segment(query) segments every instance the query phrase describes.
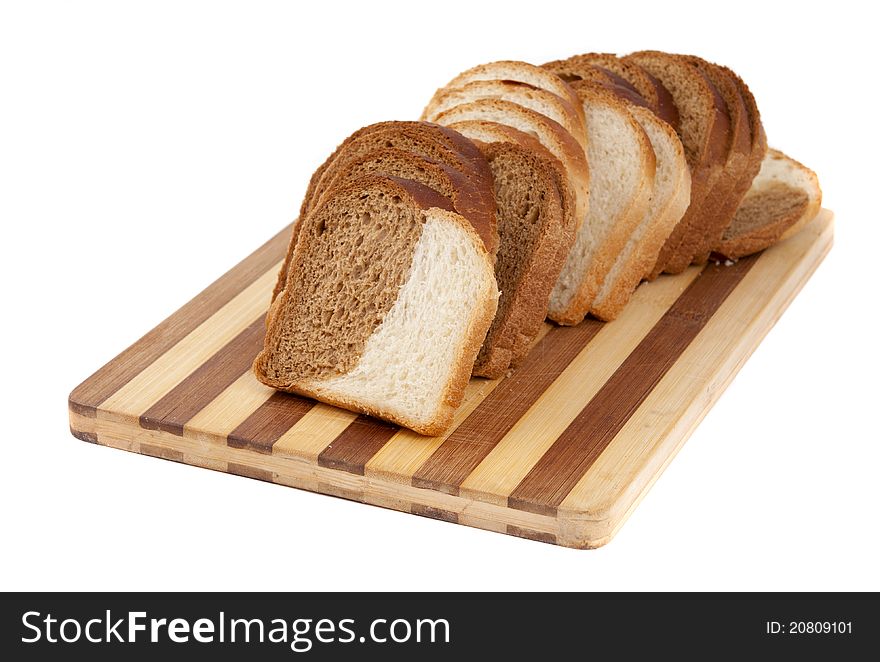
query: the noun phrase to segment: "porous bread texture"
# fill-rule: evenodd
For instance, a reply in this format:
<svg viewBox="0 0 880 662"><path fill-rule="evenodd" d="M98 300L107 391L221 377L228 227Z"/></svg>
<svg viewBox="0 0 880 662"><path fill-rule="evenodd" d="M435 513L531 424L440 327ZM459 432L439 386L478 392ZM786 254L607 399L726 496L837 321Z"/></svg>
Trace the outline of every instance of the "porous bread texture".
<svg viewBox="0 0 880 662"><path fill-rule="evenodd" d="M492 80L510 81L525 84L551 92L569 101L578 113L581 113L579 101L576 95L566 82L552 72L532 64L520 61L498 61L489 63L478 65L459 74L443 87L438 89L435 96L448 88L459 88L473 81ZM434 103L432 98L427 107Z"/></svg>
<svg viewBox="0 0 880 662"><path fill-rule="evenodd" d="M559 324L572 325L580 323L586 315L615 261L646 213L653 190L656 164L654 152L647 134L629 111L628 106L611 92L590 84L576 85L576 91L581 99L587 121L589 153L588 159L591 164L591 200L589 214L585 223L581 226L551 295L548 316Z"/></svg>
<svg viewBox="0 0 880 662"><path fill-rule="evenodd" d="M671 95L680 117L679 135L691 173L691 204L663 246L650 276L655 277L665 270L675 271L685 261L684 268L689 264L691 255L684 261L677 251L683 238L702 223L704 215L713 211L705 208L706 197L718 178L726 158L726 127L722 127L724 135L719 136L718 126L723 115L717 107L715 94L708 80L682 57L656 51L643 51L624 56L624 60L636 64L658 79ZM669 267L672 262L676 263L674 268Z"/></svg>
<svg viewBox="0 0 880 662"><path fill-rule="evenodd" d="M649 273L663 244L690 204L690 174L680 140L672 127L646 108L631 106L630 111L649 137L656 157L656 168L653 193L649 207L642 221L630 237L605 279L589 311L596 317L606 321L613 320L621 313L639 284Z"/></svg>
<svg viewBox="0 0 880 662"><path fill-rule="evenodd" d="M821 207L822 194L816 173L779 151L770 149L767 154L760 170L731 223L715 250L719 254L734 259L755 253L796 233L815 217Z"/></svg>
<svg viewBox="0 0 880 662"><path fill-rule="evenodd" d="M509 101L543 114L561 125L578 141L582 148L586 150L586 133L583 116L570 101L552 92L523 83L498 80L477 80L456 88L446 88L438 91L423 112L422 119L434 122L440 114L457 105L488 98L495 98Z"/></svg>
<svg viewBox="0 0 880 662"><path fill-rule="evenodd" d="M489 217L495 218L495 206L494 195L491 199L491 207L487 208L485 192L477 188L470 179L459 170L450 166L419 155L410 151L396 148L382 148L345 162L341 167L332 169L334 174L326 187L331 190L363 176L372 174L399 177L418 182L440 193L451 200L454 210L469 220L477 227Z"/></svg>
<svg viewBox="0 0 880 662"><path fill-rule="evenodd" d="M411 181L367 176L337 190L305 219L283 291L269 309L265 347L254 362L254 372L264 384L401 424L423 434L440 434L447 428L460 401L478 351L495 314L498 292L489 255L470 223L456 213L427 205L441 196Z"/></svg>
<svg viewBox="0 0 880 662"><path fill-rule="evenodd" d="M494 176L501 242L495 267L496 281L501 292L497 312L474 365L473 375L491 378L501 377L509 368L516 367L525 356L538 333L546 316L549 295L563 263L566 233L563 223L562 199L548 161L532 150L510 142L492 142L479 144L487 158Z"/></svg>
<svg viewBox="0 0 880 662"><path fill-rule="evenodd" d="M711 214L707 214L698 234L688 236L679 249L684 254L691 254L691 263L704 264L708 259L712 247L718 243L725 229L730 223L750 183L743 183L752 149L752 138L746 106L736 84L721 67L695 56L688 56L688 61L705 75L722 97L727 110L729 125L729 138L727 156L723 169L713 189L707 197L707 206L716 210Z"/></svg>
<svg viewBox="0 0 880 662"><path fill-rule="evenodd" d="M436 118L438 123L448 125L470 120L494 122L512 127L534 137L558 159L562 162L575 195L576 215L576 222L579 227L586 217L589 208L590 186L590 173L585 153L578 143L561 125L541 114L517 104L499 99L483 99L451 108Z"/></svg>

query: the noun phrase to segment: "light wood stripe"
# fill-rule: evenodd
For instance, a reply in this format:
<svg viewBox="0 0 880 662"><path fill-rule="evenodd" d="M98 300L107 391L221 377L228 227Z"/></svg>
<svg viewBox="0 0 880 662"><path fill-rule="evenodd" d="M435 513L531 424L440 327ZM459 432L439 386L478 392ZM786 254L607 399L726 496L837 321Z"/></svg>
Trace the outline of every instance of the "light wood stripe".
<svg viewBox="0 0 880 662"><path fill-rule="evenodd" d="M272 448L272 454L285 457L297 458L316 463L319 454L326 448L329 443L346 429L359 415L321 403L317 403L291 428L276 441Z"/></svg>
<svg viewBox="0 0 880 662"><path fill-rule="evenodd" d="M265 401L227 437L227 445L237 448L248 448L257 452L269 454L275 442L295 425L314 405L315 401L295 395L276 391Z"/></svg>
<svg viewBox="0 0 880 662"><path fill-rule="evenodd" d="M193 438L225 444L227 436L277 391L258 382L249 368L239 378L185 424L183 435Z"/></svg>
<svg viewBox="0 0 880 662"><path fill-rule="evenodd" d="M184 379L196 368L262 315L266 310L269 294L276 279L279 262L236 296L212 316L149 365L99 406L99 413L110 417L135 420Z"/></svg>
<svg viewBox="0 0 880 662"><path fill-rule="evenodd" d="M555 515L556 509L599 455L607 446L632 414L708 321L753 265L756 258L746 258L729 267L708 265L663 316L565 430L553 443L508 497L508 506L542 514Z"/></svg>
<svg viewBox="0 0 880 662"><path fill-rule="evenodd" d="M140 426L146 429L159 429L173 434L182 435L185 424L236 380L244 371L249 369L262 346L265 333L265 315L263 315L222 348L140 416Z"/></svg>
<svg viewBox="0 0 880 662"><path fill-rule="evenodd" d="M501 383L422 465L412 478L412 486L457 494L460 485L562 372L601 328L601 323L594 320L587 320L575 327L554 327L536 344L516 371Z"/></svg>
<svg viewBox="0 0 880 662"><path fill-rule="evenodd" d="M425 437L406 429L401 429L390 441L365 464L365 475L382 478L386 480L409 483L413 474L424 462L445 440L451 432L444 435L433 437ZM462 403L455 414L451 430L457 428L503 380L472 379L466 388ZM546 326L541 332L539 338L546 334L550 327Z"/></svg>
<svg viewBox="0 0 880 662"><path fill-rule="evenodd" d="M696 267L674 277L665 277L643 285L638 289L632 302L614 322L608 323L571 363L555 382L542 393L539 399L461 485L461 493L505 505L510 494L581 410L583 406L602 386L700 272ZM570 393L579 393L577 398L570 397Z"/></svg>
<svg viewBox="0 0 880 662"><path fill-rule="evenodd" d="M800 289L783 287L788 282L803 284L816 267L816 262L801 259L818 243L830 249L832 237L831 225L822 229L812 226L801 233L765 252L681 356L623 427L614 442L600 455L559 506L559 514L600 523L614 522L615 526L592 535L611 537L672 458L745 362L756 339L765 335ZM722 356L711 379L693 373L690 367L717 360Z"/></svg>
<svg viewBox="0 0 880 662"><path fill-rule="evenodd" d="M98 406L229 302L244 289L268 271L274 268L284 256L292 229L292 224L285 227L272 238L173 314L74 389L69 398L70 409L84 415L94 416Z"/></svg>

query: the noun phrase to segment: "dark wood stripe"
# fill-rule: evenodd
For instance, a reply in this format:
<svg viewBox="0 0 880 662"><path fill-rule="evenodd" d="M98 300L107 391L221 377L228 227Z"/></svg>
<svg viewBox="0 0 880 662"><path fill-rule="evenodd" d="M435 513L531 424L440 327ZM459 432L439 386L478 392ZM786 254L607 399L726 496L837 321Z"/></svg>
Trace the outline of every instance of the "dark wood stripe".
<svg viewBox="0 0 880 662"><path fill-rule="evenodd" d="M365 415L360 415L321 452L318 457L318 464L323 467L341 470L360 475L364 475L365 464L393 437L400 427Z"/></svg>
<svg viewBox="0 0 880 662"><path fill-rule="evenodd" d="M74 389L69 397L70 408L83 415L93 415L96 408L178 342L271 268L284 257L292 227L288 225L248 257L238 264L177 311Z"/></svg>
<svg viewBox="0 0 880 662"><path fill-rule="evenodd" d="M97 434L93 432L80 431L70 426L70 431L73 436L78 439L85 442L97 444L98 443Z"/></svg>
<svg viewBox="0 0 880 662"><path fill-rule="evenodd" d="M602 323L591 318L574 327L554 327L533 348L519 368L496 387L425 462L412 477L412 485L456 495L463 482L584 348L602 327Z"/></svg>
<svg viewBox="0 0 880 662"><path fill-rule="evenodd" d="M182 452L174 449L157 446L141 443L139 447L139 453L145 455L157 458L180 462L184 461Z"/></svg>
<svg viewBox="0 0 880 662"><path fill-rule="evenodd" d="M248 326L140 416L140 426L145 429L160 430L182 437L184 425L249 369L262 346L265 333L265 314Z"/></svg>
<svg viewBox="0 0 880 662"><path fill-rule="evenodd" d="M458 522L458 514L455 512L437 508L416 504L412 504L410 511L413 514L429 518L457 524Z"/></svg>
<svg viewBox="0 0 880 662"><path fill-rule="evenodd" d="M746 258L729 267L710 265L694 280L535 465L508 498L509 507L541 514L555 515L559 505L689 345L754 264L757 258Z"/></svg>
<svg viewBox="0 0 880 662"><path fill-rule="evenodd" d="M235 463L229 463L227 470L228 473L257 480L269 482L273 482L273 473L270 471Z"/></svg>
<svg viewBox="0 0 880 662"><path fill-rule="evenodd" d="M313 400L282 392L275 392L257 409L228 435L227 442L228 447L247 449L263 454L271 454L273 446L278 439L301 419L315 404Z"/></svg>
<svg viewBox="0 0 880 662"><path fill-rule="evenodd" d="M557 539L555 534L535 531L533 530L512 525L507 525L506 534L544 543L557 544Z"/></svg>

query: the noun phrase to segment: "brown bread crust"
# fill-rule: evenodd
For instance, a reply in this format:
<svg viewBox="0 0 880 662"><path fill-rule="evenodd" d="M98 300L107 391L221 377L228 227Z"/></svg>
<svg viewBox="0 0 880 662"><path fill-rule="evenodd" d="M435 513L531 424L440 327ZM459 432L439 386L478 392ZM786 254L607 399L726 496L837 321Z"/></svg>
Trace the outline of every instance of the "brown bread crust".
<svg viewBox="0 0 880 662"><path fill-rule="evenodd" d="M484 193L473 184L473 180L457 169L406 150L395 148L382 148L346 162L339 168L335 169L326 187L331 191L342 183L346 183L367 174L373 174L416 181L435 190L445 197L451 200L455 211L470 221L485 243L495 221L496 210L494 198L489 201Z"/></svg>
<svg viewBox="0 0 880 662"><path fill-rule="evenodd" d="M747 188L740 193L740 189L748 167L752 149L752 138L747 108L737 86L722 68L695 56L691 56L687 59L704 74L721 94L727 108L730 122L730 139L726 163L722 174L715 188L708 198L712 200L719 199L717 213L707 215L707 219L702 228L703 232L702 236L691 236L688 242L683 242L681 249L683 253L692 253L691 263L703 264L707 261L712 248L718 243L726 227L730 224Z"/></svg>
<svg viewBox="0 0 880 662"><path fill-rule="evenodd" d="M501 243L496 264L496 276L501 294L497 312L475 363L473 374L480 377L497 378L522 361L539 331L546 316L549 295L565 259L561 249L565 241L561 196L550 163L536 151L511 142L480 143L495 176L501 234Z"/></svg>
<svg viewBox="0 0 880 662"><path fill-rule="evenodd" d="M654 278L666 269L672 260L676 261L675 269L683 270L689 264L691 255L685 261L679 256L677 250L683 239L703 223L703 215L712 211L705 208L706 198L720 175L727 156L728 130L723 100L704 75L680 56L654 51L643 51L624 56L624 60L639 65L658 80L669 90L682 119L679 131L692 177L691 204L667 240L649 277ZM700 128L701 136L692 135L693 128Z"/></svg>
<svg viewBox="0 0 880 662"><path fill-rule="evenodd" d="M420 153L459 169L470 179L483 200L480 206L486 209L494 209L494 197L491 173L483 155L471 142L453 130L433 123L412 121L386 121L363 127L345 139L315 172L311 178L301 207L300 214L294 223L286 256L272 295L273 301L283 287L282 274L286 273L298 236L300 222L317 202L324 189L322 182L327 177L332 177L332 169L341 165L338 161L370 151L372 147L381 147L405 144L412 150L421 145ZM488 229L477 219L477 224L490 255L494 255L498 246L497 225L493 210Z"/></svg>

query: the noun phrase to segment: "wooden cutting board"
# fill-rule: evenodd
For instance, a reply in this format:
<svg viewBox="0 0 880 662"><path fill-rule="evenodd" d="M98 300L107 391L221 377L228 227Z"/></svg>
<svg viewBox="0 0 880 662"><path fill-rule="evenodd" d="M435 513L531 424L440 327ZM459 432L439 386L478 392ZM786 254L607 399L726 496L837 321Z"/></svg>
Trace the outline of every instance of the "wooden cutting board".
<svg viewBox="0 0 880 662"><path fill-rule="evenodd" d="M75 389L68 400L72 435L85 441L503 533L571 547L594 548L609 541L821 261L832 245L832 214L825 209L804 231L760 254L728 266L712 264L644 284L618 320L605 324L592 320L570 328L546 325L524 364L510 376L497 380L472 379L451 431L443 437L423 437L405 429L296 396L275 392L256 381L249 368L262 343L265 311L288 240L288 227Z"/></svg>

